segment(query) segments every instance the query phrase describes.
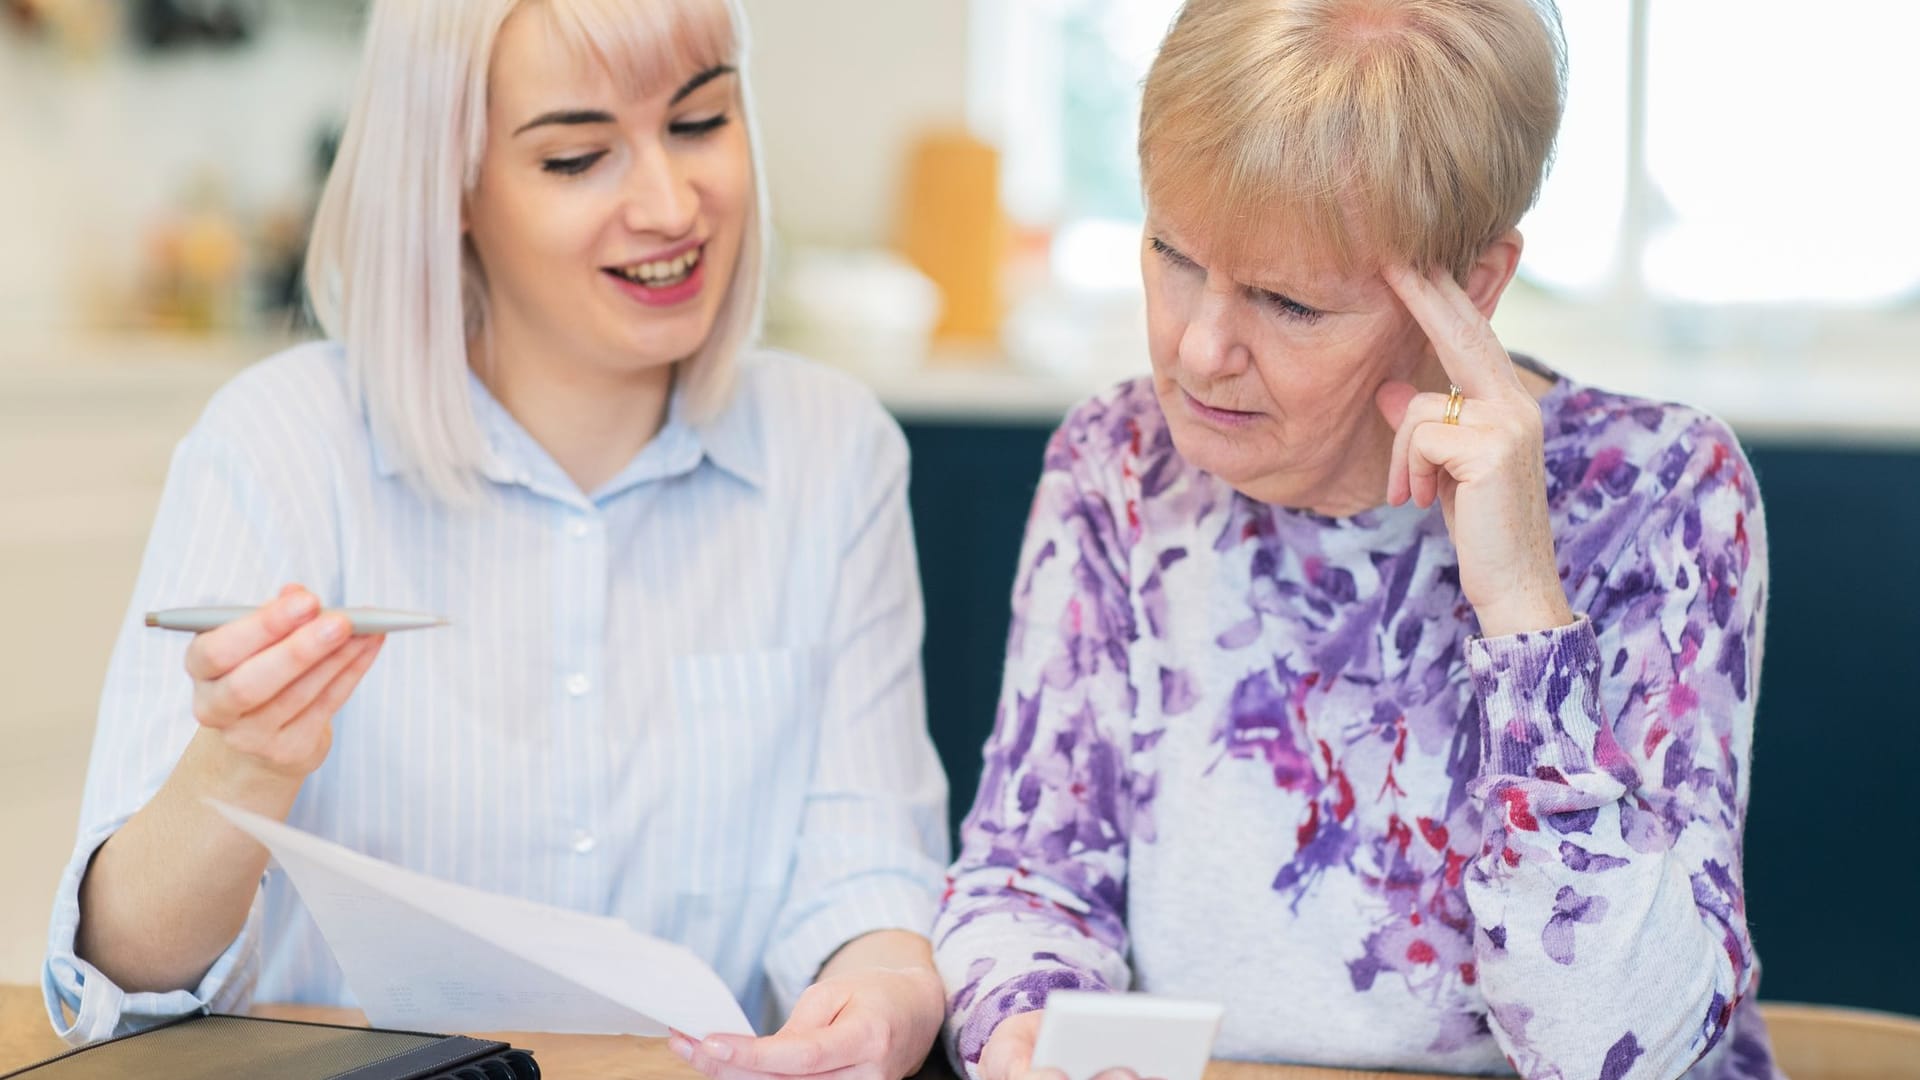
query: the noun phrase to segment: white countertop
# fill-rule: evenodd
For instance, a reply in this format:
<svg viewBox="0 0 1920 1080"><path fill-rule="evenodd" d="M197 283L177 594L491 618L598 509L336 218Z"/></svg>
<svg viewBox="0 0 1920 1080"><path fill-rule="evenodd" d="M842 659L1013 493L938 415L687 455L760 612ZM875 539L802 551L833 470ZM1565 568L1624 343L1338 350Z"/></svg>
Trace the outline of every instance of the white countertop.
<svg viewBox="0 0 1920 1080"><path fill-rule="evenodd" d="M1580 380L1623 392L1693 404L1727 420L1749 441L1920 446L1920 315L1908 327L1876 323L1873 332L1848 340L1845 327L1795 351L1733 347L1681 353L1631 345L1619 335L1571 321L1525 316L1502 320L1501 332L1508 345ZM206 395L242 367L286 345L285 338L232 336L100 335L39 340L0 339L0 417L29 397L86 395L110 412L161 396ZM1015 368L996 350L936 350L929 362L893 372L858 372L901 419L959 423L1047 424L1055 421L1080 400L1147 368L1143 353L1137 365L1073 372L1037 372Z"/></svg>
<svg viewBox="0 0 1920 1080"><path fill-rule="evenodd" d="M1591 361L1540 353L1542 361L1574 378L1613 390L1694 405L1729 421L1744 439L1757 441L1920 446L1920 379L1914 372L1830 367L1816 372L1790 369L1736 370L1720 364L1660 365L1626 359ZM1040 423L1057 420L1076 403L1126 375L1083 380L1024 373L1007 368L946 365L937 362L912 373L867 379L894 413L904 419L950 422Z"/></svg>
<svg viewBox="0 0 1920 1080"><path fill-rule="evenodd" d="M1803 328L1800 341L1790 346L1759 339L1788 337L1761 312L1743 339L1686 349L1652 343L1656 334L1626 332L1611 324L1605 311L1520 301L1504 305L1495 323L1508 349L1531 356L1574 379L1611 390L1692 405L1723 418L1750 441L1920 447L1920 312L1899 316L1832 316L1817 332ZM1137 366L1074 375L1021 371L994 354L968 350L936 351L932 362L916 370L870 376L868 381L899 416L930 420L1028 422L1056 419L1084 397L1147 370L1144 347Z"/></svg>

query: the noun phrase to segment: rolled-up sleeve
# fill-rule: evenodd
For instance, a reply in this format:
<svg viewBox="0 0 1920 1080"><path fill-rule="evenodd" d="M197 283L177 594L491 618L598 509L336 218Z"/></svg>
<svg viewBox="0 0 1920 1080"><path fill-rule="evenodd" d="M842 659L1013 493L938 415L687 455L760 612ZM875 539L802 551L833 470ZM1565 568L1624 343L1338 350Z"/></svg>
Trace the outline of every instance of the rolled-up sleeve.
<svg viewBox="0 0 1920 1080"><path fill-rule="evenodd" d="M877 414L870 438L865 439L846 516L851 528L841 549L831 617L830 665L825 674L821 728L788 891L764 959L780 1010L787 1012L838 948L867 933L893 929L929 934L939 899L948 855L946 778L927 730L920 653L925 623L907 498L908 455L904 438L892 420Z"/></svg>
<svg viewBox="0 0 1920 1080"><path fill-rule="evenodd" d="M41 980L50 1019L61 1037L76 1045L129 1032L195 1011L243 1009L250 998L258 967L261 902L258 892L243 929L195 986L161 993L128 993L77 953L81 885L96 852L160 789L195 732L191 683L183 669L189 636L146 629L145 611L269 597L286 581L300 581L319 591L329 588L317 544L301 542L279 494L227 428L270 424L272 418L248 414L238 401L217 399L199 425L182 441L173 458L131 603L123 620L103 689L74 852L55 895Z"/></svg>
<svg viewBox="0 0 1920 1080"><path fill-rule="evenodd" d="M82 838L56 892L42 983L48 1012L60 1037L76 1046L136 1031L172 1018L203 1011L235 1011L250 1001L258 970L261 899L257 894L243 929L192 990L128 993L77 954L76 941L80 919L79 888L93 854L126 820L120 819L99 826Z"/></svg>

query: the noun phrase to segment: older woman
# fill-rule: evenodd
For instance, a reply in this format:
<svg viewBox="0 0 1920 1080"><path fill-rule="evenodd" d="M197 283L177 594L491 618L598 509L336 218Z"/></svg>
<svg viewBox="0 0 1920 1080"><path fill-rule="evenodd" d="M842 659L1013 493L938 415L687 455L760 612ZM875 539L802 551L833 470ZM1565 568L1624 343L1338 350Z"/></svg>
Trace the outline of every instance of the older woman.
<svg viewBox="0 0 1920 1080"><path fill-rule="evenodd" d="M1228 1003L1216 1051L1235 1058L1603 1079L1772 1076L1742 895L1740 840L1766 592L1766 546L1755 479L1729 429L1698 411L1586 387L1505 352L1488 323L1522 253L1515 225L1535 196L1558 124L1562 66L1557 16L1523 0L1189 0L1146 83L1140 146L1148 213L1142 251L1153 373L1079 406L1050 442L1018 574L1000 715L934 944L951 997L951 1053L972 1075L1005 1080L1025 1073L1050 991L1134 989Z"/></svg>

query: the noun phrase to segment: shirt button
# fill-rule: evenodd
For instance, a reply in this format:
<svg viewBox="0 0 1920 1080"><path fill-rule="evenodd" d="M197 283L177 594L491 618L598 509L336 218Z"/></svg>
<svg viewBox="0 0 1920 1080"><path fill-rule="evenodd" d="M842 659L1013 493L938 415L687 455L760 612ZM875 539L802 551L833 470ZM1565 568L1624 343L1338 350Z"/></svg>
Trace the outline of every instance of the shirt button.
<svg viewBox="0 0 1920 1080"><path fill-rule="evenodd" d="M585 696L591 689L591 681L585 674L577 673L566 678L565 688L569 695L576 697Z"/></svg>
<svg viewBox="0 0 1920 1080"><path fill-rule="evenodd" d="M571 539L578 540L584 539L591 533L591 527L585 519L575 519L569 522L566 530L567 534Z"/></svg>
<svg viewBox="0 0 1920 1080"><path fill-rule="evenodd" d="M594 849L597 842L595 837L590 833L584 830L578 830L573 835L571 842L571 849L575 854L583 856L590 854Z"/></svg>

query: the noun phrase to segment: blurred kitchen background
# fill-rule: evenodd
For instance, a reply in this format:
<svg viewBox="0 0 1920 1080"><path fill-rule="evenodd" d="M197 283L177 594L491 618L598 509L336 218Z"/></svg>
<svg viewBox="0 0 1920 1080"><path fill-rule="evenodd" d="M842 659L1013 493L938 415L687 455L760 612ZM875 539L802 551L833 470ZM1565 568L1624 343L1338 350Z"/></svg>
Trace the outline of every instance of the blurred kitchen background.
<svg viewBox="0 0 1920 1080"><path fill-rule="evenodd" d="M1732 421L1750 448L1769 501L1775 585L1748 826L1750 917L1767 969L1766 996L1920 1012L1920 985L1881 959L1914 931L1896 901L1920 889L1903 792L1920 760L1920 703L1910 671L1920 629L1920 145L1914 134L1920 6L1866 0L1567 0L1572 95L1547 196L1526 223L1528 261L1497 322L1508 346L1604 386L1698 403ZM306 223L349 98L364 0L0 0L0 826L0 983L36 980L50 894L71 842L97 692L172 446L221 381L303 334L297 271ZM1139 81L1178 0L744 0L757 46L752 69L780 245L768 337L869 379L908 430L929 619L927 662L932 724L954 777L956 820L969 801L995 693L1015 551L1046 433L1076 399L1146 368L1137 278L1140 207L1131 148Z"/></svg>

